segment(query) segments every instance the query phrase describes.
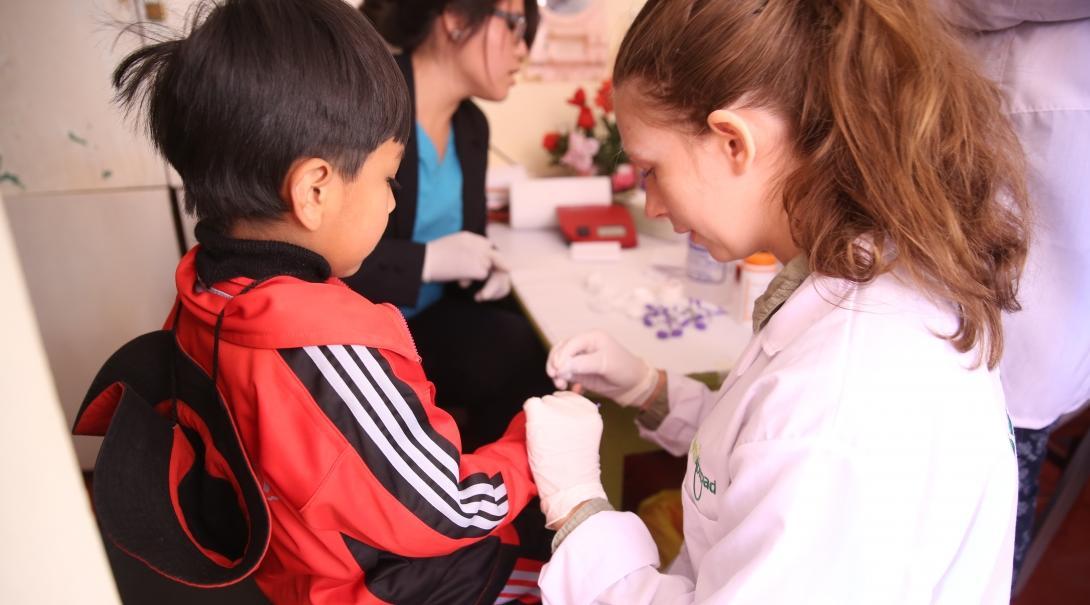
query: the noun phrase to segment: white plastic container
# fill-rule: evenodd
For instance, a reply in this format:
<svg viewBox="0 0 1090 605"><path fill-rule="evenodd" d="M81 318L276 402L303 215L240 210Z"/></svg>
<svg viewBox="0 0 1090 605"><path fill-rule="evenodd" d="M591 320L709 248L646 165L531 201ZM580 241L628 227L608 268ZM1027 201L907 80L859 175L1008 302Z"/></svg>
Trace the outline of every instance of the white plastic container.
<svg viewBox="0 0 1090 605"><path fill-rule="evenodd" d="M767 289L771 282L779 272L780 266L773 255L769 253L758 253L745 258L740 265L740 282L737 289L735 316L740 318L744 321L752 321L754 305L756 301Z"/></svg>
<svg viewBox="0 0 1090 605"><path fill-rule="evenodd" d="M688 248L686 266L686 273L689 278L697 281L713 283L718 283L723 281L726 275L726 264L715 259L706 248L694 242L690 236L688 243Z"/></svg>

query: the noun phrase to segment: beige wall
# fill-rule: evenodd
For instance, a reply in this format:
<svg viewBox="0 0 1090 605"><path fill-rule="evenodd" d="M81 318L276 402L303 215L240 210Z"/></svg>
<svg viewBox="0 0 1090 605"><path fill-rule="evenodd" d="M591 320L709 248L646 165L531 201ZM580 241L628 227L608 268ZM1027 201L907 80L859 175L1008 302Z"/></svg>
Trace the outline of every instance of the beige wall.
<svg viewBox="0 0 1090 605"><path fill-rule="evenodd" d="M0 603L69 604L75 603L93 605L119 602L79 470L65 420L60 407L13 244L3 203L0 199L0 283L4 284L4 296L0 299L3 345L0 349L0 507Z"/></svg>
<svg viewBox="0 0 1090 605"><path fill-rule="evenodd" d="M165 183L165 167L135 123L127 120L113 103L110 73L123 56L138 45L136 36L119 36L119 24L137 20L137 0L53 0L46 2L4 0L0 2L0 134L1 172L9 172L19 177L25 189L4 181L0 186L5 195L161 185Z"/></svg>
<svg viewBox="0 0 1090 605"><path fill-rule="evenodd" d="M565 103L577 86L583 86L591 98L601 82L523 82L514 87L506 100L500 103L478 102L488 117L491 129L491 145L525 166L532 175L558 174L558 169L548 167L549 157L540 144L546 131L571 129L577 116L576 108ZM624 33L646 0L603 0L606 6L611 52L613 57ZM493 153L490 162L505 163Z"/></svg>

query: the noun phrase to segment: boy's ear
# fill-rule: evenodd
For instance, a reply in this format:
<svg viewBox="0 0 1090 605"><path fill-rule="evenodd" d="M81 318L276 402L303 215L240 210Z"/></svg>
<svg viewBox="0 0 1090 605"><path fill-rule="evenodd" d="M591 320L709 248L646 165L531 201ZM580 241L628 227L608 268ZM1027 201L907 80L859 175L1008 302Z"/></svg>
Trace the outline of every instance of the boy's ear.
<svg viewBox="0 0 1090 605"><path fill-rule="evenodd" d="M320 227L333 199L334 169L328 162L320 158L308 158L295 161L286 175L283 196L289 207L289 211L302 226L310 231L315 231Z"/></svg>
<svg viewBox="0 0 1090 605"><path fill-rule="evenodd" d="M719 141L733 171L737 175L746 172L752 164L757 152L756 146L750 124L739 113L726 109L720 109L712 112L708 115L707 122L712 134L718 137Z"/></svg>

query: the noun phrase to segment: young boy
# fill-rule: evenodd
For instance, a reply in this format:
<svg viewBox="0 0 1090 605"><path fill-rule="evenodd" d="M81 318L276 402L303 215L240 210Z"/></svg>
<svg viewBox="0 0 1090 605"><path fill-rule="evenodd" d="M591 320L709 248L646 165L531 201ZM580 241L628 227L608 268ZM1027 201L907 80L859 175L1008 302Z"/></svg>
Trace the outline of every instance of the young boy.
<svg viewBox="0 0 1090 605"><path fill-rule="evenodd" d="M119 65L113 79L127 110L145 104L153 142L184 180L186 209L201 219L196 231L200 244L183 257L176 272L178 302L168 322L181 351L215 382L269 511L272 537L255 577L263 592L275 603L490 603L533 599L537 564L520 559L514 522L536 493L526 459L524 417L516 417L501 440L464 455L455 421L438 407L403 318L394 306L371 304L336 278L353 274L381 237L394 204L392 188L410 126L409 96L403 79L382 40L360 14L341 0L226 0L194 24L187 38L159 43L134 52ZM208 557L229 566L233 557L212 551Z"/></svg>

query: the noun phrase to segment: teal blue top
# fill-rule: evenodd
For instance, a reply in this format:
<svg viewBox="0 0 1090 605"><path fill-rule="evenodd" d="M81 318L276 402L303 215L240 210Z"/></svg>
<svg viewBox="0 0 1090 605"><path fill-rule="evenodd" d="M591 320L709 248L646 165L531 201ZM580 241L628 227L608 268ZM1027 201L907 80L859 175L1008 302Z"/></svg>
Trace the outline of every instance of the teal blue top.
<svg viewBox="0 0 1090 605"><path fill-rule="evenodd" d="M436 147L422 127L416 123L419 159L418 170L419 187L417 209L412 238L414 242L425 244L441 237L460 231L463 225L463 175L455 147L453 128L447 139L445 152L441 161ZM401 307L406 318L411 318L439 300L443 294L444 284L424 282L421 286L416 305L412 307Z"/></svg>

